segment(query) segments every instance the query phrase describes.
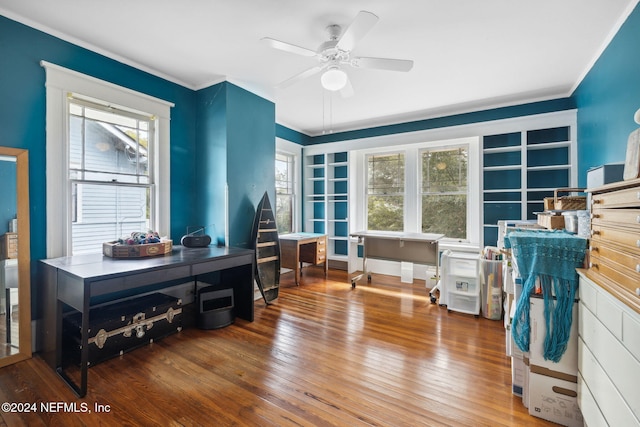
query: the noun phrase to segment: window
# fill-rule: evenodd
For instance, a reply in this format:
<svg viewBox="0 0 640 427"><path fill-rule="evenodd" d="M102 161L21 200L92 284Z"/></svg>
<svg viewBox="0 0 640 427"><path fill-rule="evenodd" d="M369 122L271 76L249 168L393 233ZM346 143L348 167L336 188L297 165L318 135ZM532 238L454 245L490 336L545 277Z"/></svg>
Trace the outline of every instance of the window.
<svg viewBox="0 0 640 427"><path fill-rule="evenodd" d="M405 158L403 153L368 155L367 164L367 230L404 231L404 215L405 175Z"/></svg>
<svg viewBox="0 0 640 427"><path fill-rule="evenodd" d="M72 202L71 221L72 225L71 252L75 254L98 252L102 251L102 242L112 240L116 237L126 236L136 231L155 230L153 207L151 201L155 199L153 169L149 164L153 147L154 123L151 116L145 116L82 100L69 98L69 175Z"/></svg>
<svg viewBox="0 0 640 427"><path fill-rule="evenodd" d="M71 255L80 251L101 251L102 242L116 239L129 231L129 227L143 228L151 227L161 235L170 237L170 111L172 103L46 62L41 61L46 73L46 184L47 258ZM84 236L84 240L91 241L92 249L81 247L80 228L92 223L90 232L98 234Z"/></svg>
<svg viewBox="0 0 640 427"><path fill-rule="evenodd" d="M444 234L444 240L452 244L474 245L479 241L480 211L480 179L469 181L468 177L479 176L479 137L469 137L407 144L386 145L353 151L355 181L353 188L355 199L352 214L354 220L352 230L374 230L422 233Z"/></svg>
<svg viewBox="0 0 640 427"><path fill-rule="evenodd" d="M450 238L467 239L467 197L468 151L463 147L435 150L425 150L421 152L421 169L422 173L421 198L421 232L426 233L438 233Z"/></svg>
<svg viewBox="0 0 640 427"><path fill-rule="evenodd" d="M294 162L295 158L292 154L276 153L275 169L276 203L276 220L278 232L282 234L293 232L295 223L294 219L295 193L295 169Z"/></svg>

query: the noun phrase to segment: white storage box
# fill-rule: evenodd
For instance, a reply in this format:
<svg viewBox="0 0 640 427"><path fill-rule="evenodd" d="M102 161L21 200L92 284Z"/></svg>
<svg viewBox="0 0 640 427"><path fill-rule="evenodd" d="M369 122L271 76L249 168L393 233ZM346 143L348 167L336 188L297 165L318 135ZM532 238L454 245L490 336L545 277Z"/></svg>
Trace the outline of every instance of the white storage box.
<svg viewBox="0 0 640 427"><path fill-rule="evenodd" d="M465 294L454 292L449 291L447 300L448 302L447 309L463 313L472 314L478 316L480 309L480 300L478 294Z"/></svg>
<svg viewBox="0 0 640 427"><path fill-rule="evenodd" d="M573 427L583 427L584 421L579 407L577 401L577 383L550 376L544 375L536 372L536 368L532 364L529 376L529 414L540 418L566 426Z"/></svg>
<svg viewBox="0 0 640 427"><path fill-rule="evenodd" d="M480 312L480 287L478 273L478 268L479 254L446 251L442 256L442 274L440 292L440 304L447 306L448 310L471 314L478 316Z"/></svg>
<svg viewBox="0 0 640 427"><path fill-rule="evenodd" d="M531 364L573 376L577 376L578 368L578 303L574 302L572 310L572 322L570 332L570 336L566 350L559 362L554 362L550 360L545 360L543 353L546 330L544 315L544 300L540 297L530 297L530 346L529 351Z"/></svg>
<svg viewBox="0 0 640 427"><path fill-rule="evenodd" d="M512 388L512 393L517 396L522 397L523 395L523 391L526 385L525 380L525 371L528 370L528 366L526 366L524 360L521 358L515 357L511 357Z"/></svg>

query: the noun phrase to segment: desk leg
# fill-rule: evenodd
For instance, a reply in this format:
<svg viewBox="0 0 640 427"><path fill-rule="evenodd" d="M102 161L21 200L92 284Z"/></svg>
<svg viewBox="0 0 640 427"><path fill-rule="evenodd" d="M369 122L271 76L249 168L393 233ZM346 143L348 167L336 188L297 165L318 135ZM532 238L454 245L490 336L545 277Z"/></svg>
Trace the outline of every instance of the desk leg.
<svg viewBox="0 0 640 427"><path fill-rule="evenodd" d="M356 276L351 279L352 288L356 288L356 282L363 278L361 277L367 276L367 282L370 283L371 281L371 274L367 272L367 248L366 241L363 246L363 273ZM359 240L359 244L363 242L362 240Z"/></svg>
<svg viewBox="0 0 640 427"><path fill-rule="evenodd" d="M6 289L5 301L6 305L5 309L6 323L6 342L11 345L11 308L10 293L10 289L8 286Z"/></svg>
<svg viewBox="0 0 640 427"><path fill-rule="evenodd" d="M87 392L88 378L88 340L89 318L88 308L82 315L81 330L81 340L80 375L80 385L77 385L73 379L64 371L62 356L62 304L59 303L58 315L59 317L58 323L59 325L57 342L58 340L57 353L57 364L56 371L63 380L76 394L80 398L85 397Z"/></svg>
<svg viewBox="0 0 640 427"><path fill-rule="evenodd" d="M300 261L300 245L299 241L296 245L295 270L294 268L295 278L295 282L296 286L299 286L302 267L302 261Z"/></svg>

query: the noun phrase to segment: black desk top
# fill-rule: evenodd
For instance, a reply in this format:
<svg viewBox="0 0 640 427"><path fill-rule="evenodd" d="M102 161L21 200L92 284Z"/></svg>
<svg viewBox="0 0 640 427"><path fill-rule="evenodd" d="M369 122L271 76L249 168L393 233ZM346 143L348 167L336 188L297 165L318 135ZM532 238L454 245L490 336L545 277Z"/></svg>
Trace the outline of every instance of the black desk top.
<svg viewBox="0 0 640 427"><path fill-rule="evenodd" d="M180 246L174 246L171 253L163 256L149 257L137 259L117 259L108 257L101 254L87 254L40 260L41 262L84 280L99 280L133 273L172 267L177 267L181 265L191 265L216 259L223 259L246 255L253 255L254 251L249 249L210 246L203 248L188 248Z"/></svg>

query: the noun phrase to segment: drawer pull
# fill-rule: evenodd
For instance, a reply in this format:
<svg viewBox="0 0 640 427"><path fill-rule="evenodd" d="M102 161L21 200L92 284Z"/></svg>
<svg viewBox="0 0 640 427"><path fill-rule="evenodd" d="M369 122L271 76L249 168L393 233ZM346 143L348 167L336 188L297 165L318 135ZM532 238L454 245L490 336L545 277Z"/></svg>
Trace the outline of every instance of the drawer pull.
<svg viewBox="0 0 640 427"><path fill-rule="evenodd" d="M602 202L602 200L601 199L593 198L592 200L592 204L601 204Z"/></svg>
<svg viewBox="0 0 640 427"><path fill-rule="evenodd" d="M592 236L599 235L600 235L600 231L598 230L592 230L591 233ZM638 242L640 245L640 240Z"/></svg>
<svg viewBox="0 0 640 427"><path fill-rule="evenodd" d="M599 218L600 215L598 214L592 213L591 215L591 219L594 219Z"/></svg>
<svg viewBox="0 0 640 427"><path fill-rule="evenodd" d="M637 264L636 267L636 272L640 273L640 264Z"/></svg>
<svg viewBox="0 0 640 427"><path fill-rule="evenodd" d="M597 270L598 268L598 264L596 263L590 262L589 264L589 268L591 268Z"/></svg>
<svg viewBox="0 0 640 427"><path fill-rule="evenodd" d="M594 247L592 245L589 249L590 252L597 252L599 251L598 247Z"/></svg>

